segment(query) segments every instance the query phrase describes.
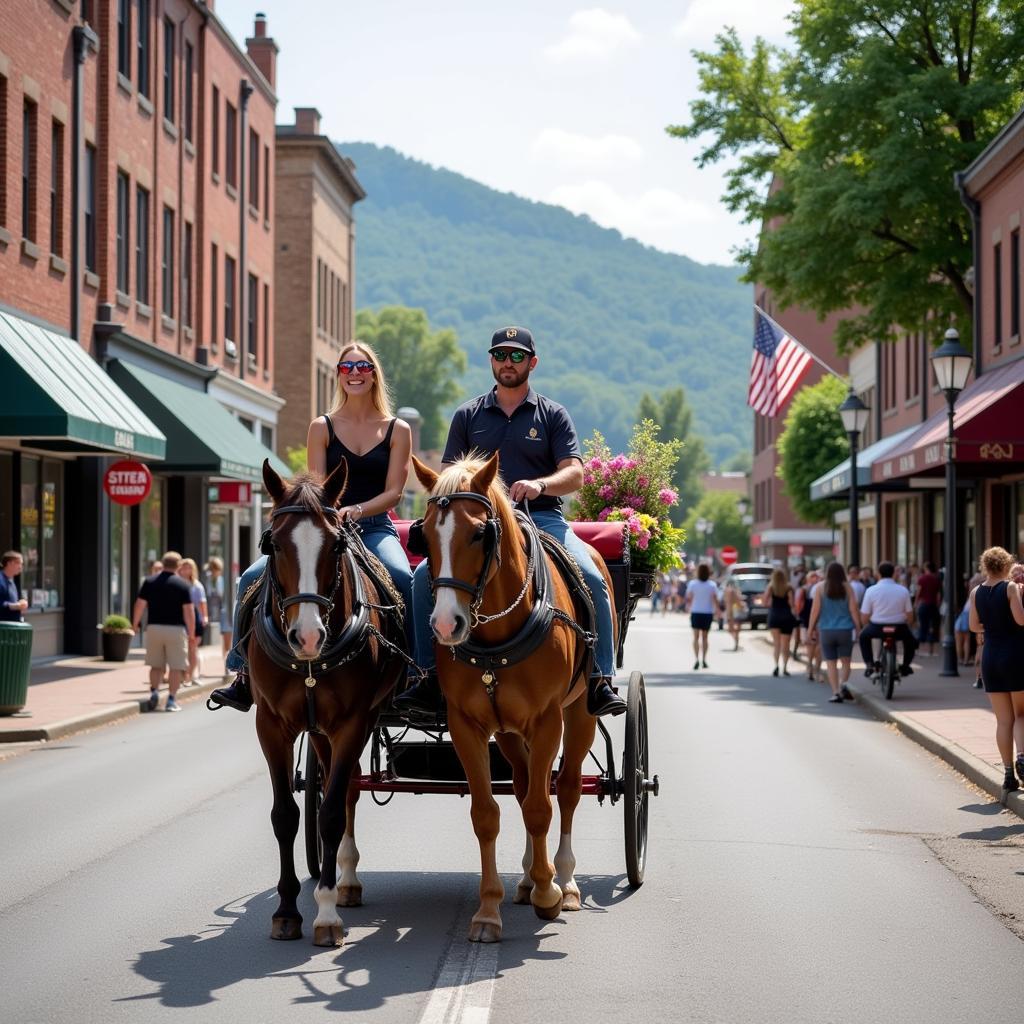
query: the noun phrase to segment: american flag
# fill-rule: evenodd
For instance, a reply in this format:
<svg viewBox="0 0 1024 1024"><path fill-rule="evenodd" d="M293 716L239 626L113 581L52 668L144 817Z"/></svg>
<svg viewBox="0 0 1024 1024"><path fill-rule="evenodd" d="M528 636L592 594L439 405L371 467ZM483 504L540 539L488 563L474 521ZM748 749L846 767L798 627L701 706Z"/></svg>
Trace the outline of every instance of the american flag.
<svg viewBox="0 0 1024 1024"><path fill-rule="evenodd" d="M811 355L760 311L755 311L756 320L748 395L748 405L764 417L775 418L805 374L811 362Z"/></svg>

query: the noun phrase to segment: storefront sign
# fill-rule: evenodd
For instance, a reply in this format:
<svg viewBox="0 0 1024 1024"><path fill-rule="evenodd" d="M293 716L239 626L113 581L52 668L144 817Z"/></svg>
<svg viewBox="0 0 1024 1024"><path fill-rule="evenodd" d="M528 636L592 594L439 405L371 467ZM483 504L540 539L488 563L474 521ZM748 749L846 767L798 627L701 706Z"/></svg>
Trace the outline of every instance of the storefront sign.
<svg viewBox="0 0 1024 1024"><path fill-rule="evenodd" d="M247 482L225 482L213 485L209 489L209 498L212 503L221 504L248 505L252 499L252 484Z"/></svg>
<svg viewBox="0 0 1024 1024"><path fill-rule="evenodd" d="M998 442L983 443L979 450L980 458L984 460L998 460L1013 459L1014 455L1014 445L1011 443L1002 444Z"/></svg>
<svg viewBox="0 0 1024 1024"><path fill-rule="evenodd" d="M104 490L113 502L120 505L131 506L141 503L149 495L152 485L152 474L145 464L129 460L122 460L110 466L104 475Z"/></svg>
<svg viewBox="0 0 1024 1024"><path fill-rule="evenodd" d="M801 544L789 544L787 547L787 555L796 557L804 555L804 546Z"/></svg>

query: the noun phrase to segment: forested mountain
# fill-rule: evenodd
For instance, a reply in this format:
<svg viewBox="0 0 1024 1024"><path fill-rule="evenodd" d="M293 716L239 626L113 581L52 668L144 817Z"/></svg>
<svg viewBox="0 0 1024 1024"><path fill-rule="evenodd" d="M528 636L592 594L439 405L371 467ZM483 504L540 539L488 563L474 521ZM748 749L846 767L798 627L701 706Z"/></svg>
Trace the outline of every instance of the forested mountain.
<svg viewBox="0 0 1024 1024"><path fill-rule="evenodd" d="M716 464L750 444L751 417L745 405L751 334L751 289L739 282L736 268L704 265L645 246L564 209L493 190L460 175L404 157L394 150L363 143L340 143L338 149L353 161L368 197L356 207L356 308L401 305L425 309L433 328L453 327L470 359L463 385L466 398L492 385L486 351L493 329L509 324L525 325L535 334L540 362L534 377L537 388L570 408L582 438L599 427L615 449L622 447L630 431L641 395L683 385L694 409L696 426Z"/></svg>

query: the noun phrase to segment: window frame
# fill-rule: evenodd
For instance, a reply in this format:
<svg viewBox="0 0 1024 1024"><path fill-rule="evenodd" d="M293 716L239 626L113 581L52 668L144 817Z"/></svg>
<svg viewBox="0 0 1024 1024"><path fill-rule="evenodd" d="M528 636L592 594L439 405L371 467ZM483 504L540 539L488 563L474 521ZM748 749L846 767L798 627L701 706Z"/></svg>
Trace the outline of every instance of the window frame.
<svg viewBox="0 0 1024 1024"><path fill-rule="evenodd" d="M161 310L164 316L174 319L174 298L175 292L174 271L174 252L175 212L171 207L164 205L162 211L161 281Z"/></svg>
<svg viewBox="0 0 1024 1024"><path fill-rule="evenodd" d="M139 12L139 20L137 36L137 62L136 73L137 88L139 95L151 99L152 89L152 13L150 0L138 0Z"/></svg>
<svg viewBox="0 0 1024 1024"><path fill-rule="evenodd" d="M176 123L175 71L176 59L176 24L169 18L164 17L163 22L164 29L163 68L163 118L172 125Z"/></svg>
<svg viewBox="0 0 1024 1024"><path fill-rule="evenodd" d="M150 192L136 183L136 244L135 248L136 262L136 298L138 302L148 307L151 303L150 277L149 273L150 251L150 217L151 213Z"/></svg>
<svg viewBox="0 0 1024 1024"><path fill-rule="evenodd" d="M116 278L117 290L123 294L129 294L130 286L130 255L131 193L129 175L118 168L116 184L116 231L115 235L116 253Z"/></svg>

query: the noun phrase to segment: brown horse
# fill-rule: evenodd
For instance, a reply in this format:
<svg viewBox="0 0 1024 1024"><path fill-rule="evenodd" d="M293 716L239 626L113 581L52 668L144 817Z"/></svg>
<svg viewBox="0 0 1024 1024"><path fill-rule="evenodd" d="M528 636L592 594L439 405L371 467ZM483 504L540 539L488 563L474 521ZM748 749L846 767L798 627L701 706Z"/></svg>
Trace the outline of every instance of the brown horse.
<svg viewBox="0 0 1024 1024"><path fill-rule="evenodd" d="M468 457L448 467L439 475L413 458L417 476L430 493L423 527L435 597L431 625L438 643L453 649L467 643L496 650L521 634L535 608L531 582L531 558L546 559L552 584L547 602L556 610L550 628L533 652L520 659L510 651L507 668L501 661L486 668L442 655L438 657L439 681L447 702L449 731L471 790L471 817L481 852L480 905L468 929L470 941L499 941L502 927L500 904L505 892L496 865L495 849L500 811L492 793L488 745L491 736L513 769L513 786L529 837L515 903L531 902L538 916L551 920L562 911L580 910L580 892L573 876L576 864L571 845L572 820L581 795L582 765L595 737L596 719L586 711L585 639L574 625L573 601L563 580L544 551L527 551L526 539L515 518L506 490L498 477L498 454L485 461ZM552 816L551 771L561 741L564 759L555 784L561 819L561 837L553 866L548 854L547 835ZM606 568L595 551L595 557L612 591Z"/></svg>
<svg viewBox="0 0 1024 1024"><path fill-rule="evenodd" d="M287 486L266 461L262 476L274 503L270 535L265 547L269 593L256 612L248 653L259 740L270 771L274 797L271 818L280 853L279 905L272 918L272 939L300 939L302 919L296 903L300 888L294 865L294 843L300 816L292 791L292 769L295 739L307 729L327 780L318 822L324 855L315 894L318 910L312 933L315 946L341 946L344 926L335 906L361 905L362 888L355 872L359 856L354 837L354 813L358 794L359 756L371 732L378 709L405 670L392 644L402 643L396 619L380 610L393 602L360 567L351 551L350 539L338 520L336 507L348 480L344 461L321 487L313 476L300 475Z"/></svg>

